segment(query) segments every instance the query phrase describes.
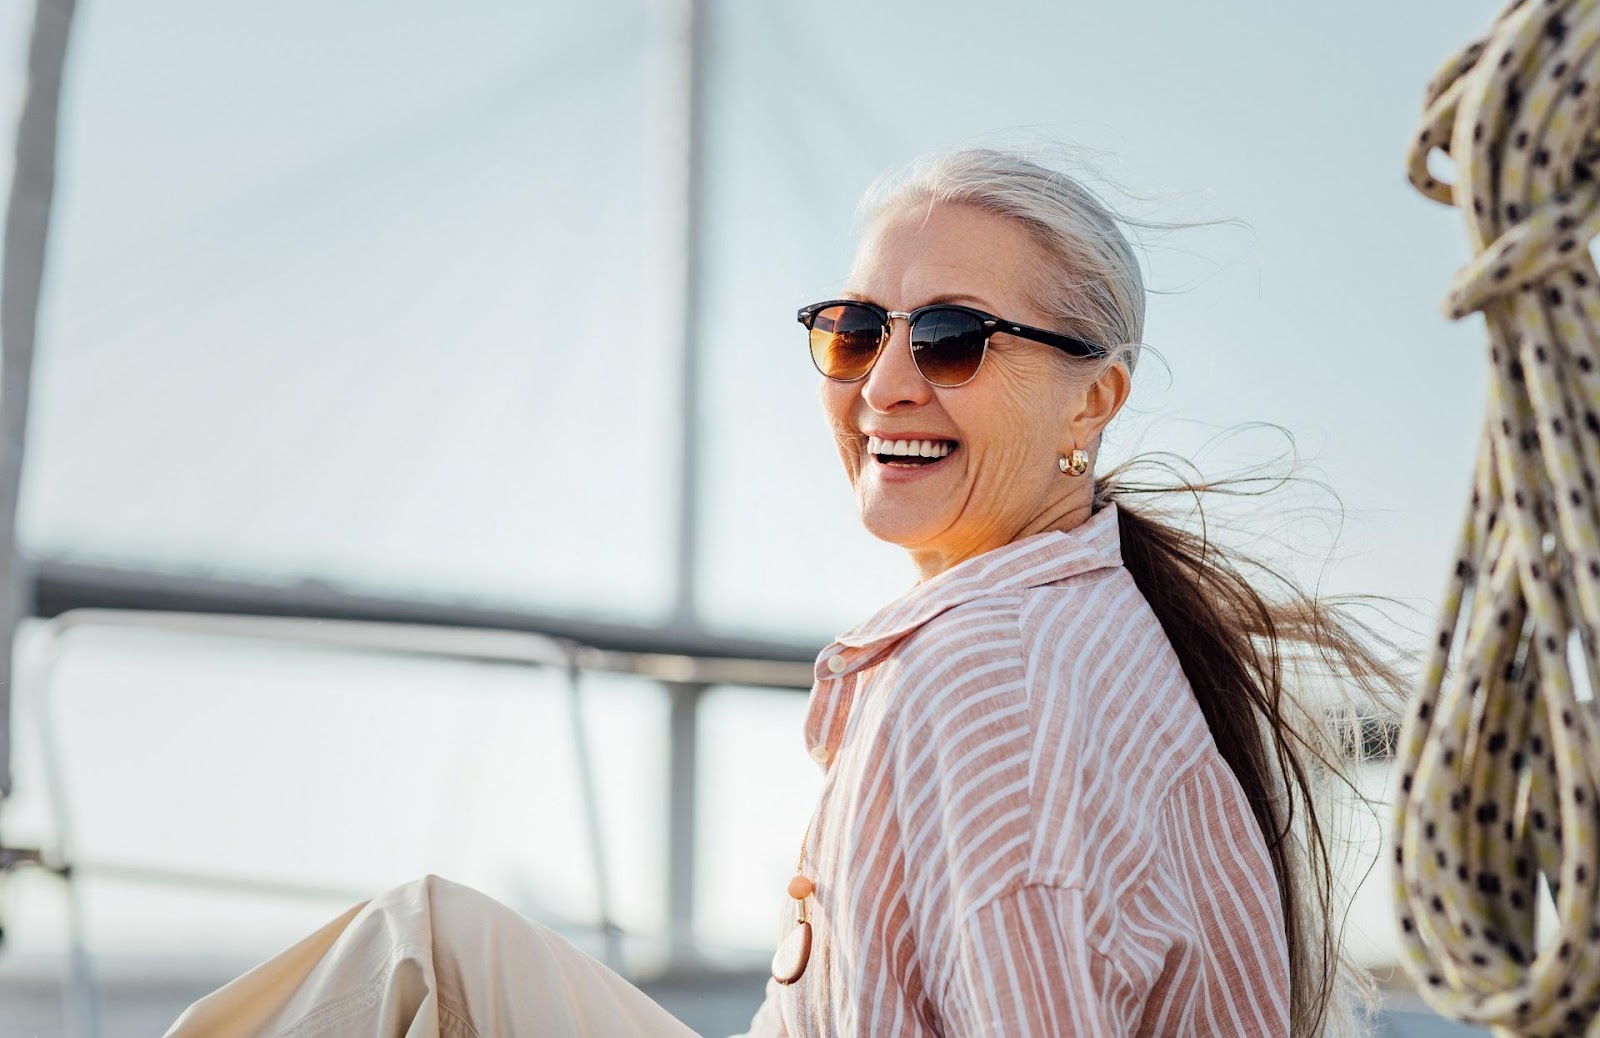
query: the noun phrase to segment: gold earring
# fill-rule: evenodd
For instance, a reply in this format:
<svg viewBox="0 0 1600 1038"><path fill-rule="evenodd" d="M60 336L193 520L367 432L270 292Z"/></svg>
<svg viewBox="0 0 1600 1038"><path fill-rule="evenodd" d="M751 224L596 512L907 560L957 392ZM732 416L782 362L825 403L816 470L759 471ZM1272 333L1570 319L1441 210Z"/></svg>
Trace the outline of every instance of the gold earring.
<svg viewBox="0 0 1600 1038"><path fill-rule="evenodd" d="M1082 449L1074 448L1070 458L1064 454L1059 457L1058 466L1062 473L1073 476L1081 476L1089 469L1089 458L1087 452Z"/></svg>

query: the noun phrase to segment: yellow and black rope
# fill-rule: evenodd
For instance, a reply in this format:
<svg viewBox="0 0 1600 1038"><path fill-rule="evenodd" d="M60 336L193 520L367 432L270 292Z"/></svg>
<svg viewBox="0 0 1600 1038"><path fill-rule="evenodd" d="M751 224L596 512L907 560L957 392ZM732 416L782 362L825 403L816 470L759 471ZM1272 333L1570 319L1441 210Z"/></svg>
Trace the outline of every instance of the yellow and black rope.
<svg viewBox="0 0 1600 1038"><path fill-rule="evenodd" d="M1394 835L1395 883L1403 962L1430 1003L1445 1014L1519 1036L1600 1035L1600 725L1584 691L1600 689L1595 667L1600 627L1600 280L1588 247L1600 223L1600 0L1521 0L1502 11L1487 35L1451 58L1428 85L1423 122L1409 153L1409 177L1419 192L1462 209L1475 255L1454 280L1444 308L1452 318L1482 312L1491 346L1488 407L1467 511L1430 658L1399 741L1400 786ZM1555 932L1535 934L1542 875L1555 902ZM1429 169L1448 160L1456 167L1448 182Z"/></svg>

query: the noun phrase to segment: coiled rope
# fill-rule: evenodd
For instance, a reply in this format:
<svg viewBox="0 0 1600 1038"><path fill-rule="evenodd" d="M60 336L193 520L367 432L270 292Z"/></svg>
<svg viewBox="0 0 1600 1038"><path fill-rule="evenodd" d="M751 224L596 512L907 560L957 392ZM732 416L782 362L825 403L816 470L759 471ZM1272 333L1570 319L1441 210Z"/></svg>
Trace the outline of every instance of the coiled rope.
<svg viewBox="0 0 1600 1038"><path fill-rule="evenodd" d="M1409 153L1410 182L1427 197L1462 208L1475 256L1456 276L1443 308L1454 319L1481 310L1490 340L1491 384L1471 495L1434 645L1400 737L1394 873L1403 962L1429 1003L1442 1013L1518 1036L1600 1035L1600 887L1600 721L1574 683L1596 690L1596 633L1600 626L1600 279L1588 250L1600 219L1600 0L1519 0L1500 13L1487 35L1449 60L1428 85L1423 121ZM1554 899L1556 931L1535 936L1542 875ZM1454 183L1436 180L1428 165L1438 151L1455 161Z"/></svg>

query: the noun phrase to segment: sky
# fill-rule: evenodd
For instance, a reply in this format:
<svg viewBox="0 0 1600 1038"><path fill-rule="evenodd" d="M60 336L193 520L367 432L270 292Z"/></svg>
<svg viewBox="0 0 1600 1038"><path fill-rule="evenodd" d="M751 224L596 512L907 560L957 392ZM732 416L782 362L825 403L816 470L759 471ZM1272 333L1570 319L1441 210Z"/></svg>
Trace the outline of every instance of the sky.
<svg viewBox="0 0 1600 1038"><path fill-rule="evenodd" d="M298 581L658 623L674 601L677 341L667 38L651 3L155 1L80 5L64 103L60 175L20 523L34 555L215 576ZM1438 0L1396 4L891 2L709 2L703 247L696 342L702 361L699 618L709 629L823 643L911 585L915 574L899 551L864 534L823 424L796 307L837 293L849 269L857 200L873 179L931 149L977 142L1091 155L1090 181L1130 216L1192 227L1142 235L1151 295L1144 360L1128 408L1107 433L1105 460L1171 450L1218 476L1294 452L1308 483L1238 515L1241 536L1325 592L1391 595L1399 621L1426 630L1444 582L1481 422L1486 365L1478 320L1446 322L1437 305L1466 250L1458 216L1407 188L1402 157L1432 70L1489 23L1494 4ZM535 910L592 896L578 851L564 690L552 677L113 632L76 634L59 647L52 680L80 825L102 858L286 871L358 889L438 866ZM760 947L816 785L799 737L800 696L726 691L707 704L702 933L719 947ZM649 687L602 680L586 708L605 747L606 825L630 926L659 926L661 698ZM193 953L220 917L216 902L111 887L97 893L102 948L138 956L142 918L175 918L164 952ZM242 957L327 913L232 904ZM13 827L47 829L36 746L21 745ZM0 19L0 101L13 110L25 36L14 13ZM42 892L18 921L48 951L59 915ZM35 628L23 648L48 662L52 632Z"/></svg>

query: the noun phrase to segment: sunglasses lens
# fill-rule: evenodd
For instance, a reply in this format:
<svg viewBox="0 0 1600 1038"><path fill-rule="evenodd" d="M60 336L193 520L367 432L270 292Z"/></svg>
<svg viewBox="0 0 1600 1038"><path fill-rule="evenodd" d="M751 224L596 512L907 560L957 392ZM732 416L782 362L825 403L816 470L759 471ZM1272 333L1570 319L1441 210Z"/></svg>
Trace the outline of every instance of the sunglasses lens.
<svg viewBox="0 0 1600 1038"><path fill-rule="evenodd" d="M819 371L827 377L840 380L853 380L861 377L869 371L878 353L882 338L883 326L877 314L865 307L846 304L825 307L814 315L809 334L812 357Z"/></svg>
<svg viewBox="0 0 1600 1038"><path fill-rule="evenodd" d="M984 356L986 334L981 320L977 316L956 310L931 310L920 315L911 331L912 356L918 369L928 381L936 385L948 387L964 384L975 376Z"/></svg>

